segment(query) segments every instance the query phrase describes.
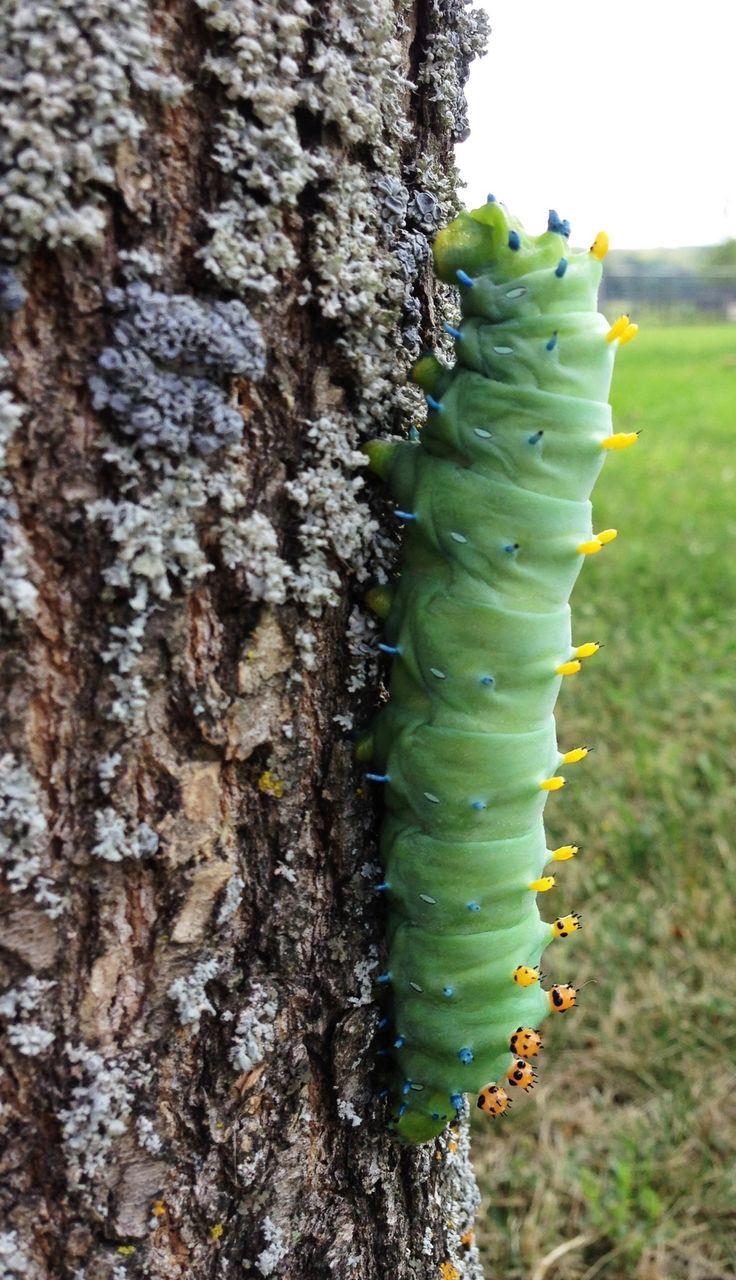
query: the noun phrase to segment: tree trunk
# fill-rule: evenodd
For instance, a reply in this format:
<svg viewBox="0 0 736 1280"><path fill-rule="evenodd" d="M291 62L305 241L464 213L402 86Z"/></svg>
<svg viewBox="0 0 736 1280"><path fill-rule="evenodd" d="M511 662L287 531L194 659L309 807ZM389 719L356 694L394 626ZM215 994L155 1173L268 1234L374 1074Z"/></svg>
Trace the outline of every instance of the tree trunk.
<svg viewBox="0 0 736 1280"><path fill-rule="evenodd" d="M376 1063L374 981L380 962L373 805L352 762L351 730L370 718L379 690L375 627L361 606L369 574L384 581L395 549L383 496L363 479L360 440L406 430L420 406L405 373L448 306L430 278L429 242L456 205L451 142L466 131L462 85L484 24L458 0L12 0L0 17L6 147L0 251L0 325L8 353L0 368L0 445L6 465L0 498L5 719L0 771L5 1051L0 1276L51 1277L261 1277L479 1277L471 1226L477 1197L464 1132L419 1150L399 1149L386 1138Z"/></svg>

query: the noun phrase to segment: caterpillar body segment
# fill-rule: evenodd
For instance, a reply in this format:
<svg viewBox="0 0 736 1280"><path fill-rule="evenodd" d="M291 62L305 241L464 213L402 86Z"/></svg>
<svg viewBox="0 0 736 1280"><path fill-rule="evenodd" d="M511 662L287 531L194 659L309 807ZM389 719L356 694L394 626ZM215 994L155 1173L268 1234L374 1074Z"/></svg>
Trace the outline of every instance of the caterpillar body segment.
<svg viewBox="0 0 736 1280"><path fill-rule="evenodd" d="M381 780L385 811L380 850L389 918L387 991L392 1015L391 1130L401 1141L423 1142L439 1134L473 1092L481 1109L496 1117L509 1109L509 1090L532 1088L543 1017L574 1008L578 991L570 982L545 990L539 964L546 945L581 928L576 911L543 923L536 898L556 886L545 866L574 857L577 845L548 850L542 819L546 803L559 804L567 767L584 761L588 747L558 748L553 711L560 688L601 646L592 640L573 647L568 597L584 564L617 536L614 529L594 533L590 494L605 459L632 442L613 437L608 396L615 351L634 336L628 316L611 325L597 313L596 298L608 239L602 232L583 254L569 250L567 224L551 213L547 232L529 237L501 205L492 202L459 217L436 238L434 253L438 276L459 288L463 320L450 329L457 361L450 369L433 356L422 357L413 375L427 396L427 421L417 440L365 446L372 467L386 482L404 528L402 570L391 590L372 601L385 620L383 649L391 659L391 697L371 728L371 775ZM585 783L582 764L574 782Z"/></svg>

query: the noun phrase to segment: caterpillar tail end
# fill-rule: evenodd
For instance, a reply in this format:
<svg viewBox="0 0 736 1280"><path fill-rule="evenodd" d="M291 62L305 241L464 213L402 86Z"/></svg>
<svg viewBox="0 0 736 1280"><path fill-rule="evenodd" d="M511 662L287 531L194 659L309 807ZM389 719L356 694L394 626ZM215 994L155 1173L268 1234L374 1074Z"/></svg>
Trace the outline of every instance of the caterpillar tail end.
<svg viewBox="0 0 736 1280"><path fill-rule="evenodd" d="M420 1108L402 1099L398 1104L394 1093L388 1129L391 1137L403 1145L415 1145L434 1140L443 1133L454 1116L446 1095L430 1094L425 1103L424 1097Z"/></svg>

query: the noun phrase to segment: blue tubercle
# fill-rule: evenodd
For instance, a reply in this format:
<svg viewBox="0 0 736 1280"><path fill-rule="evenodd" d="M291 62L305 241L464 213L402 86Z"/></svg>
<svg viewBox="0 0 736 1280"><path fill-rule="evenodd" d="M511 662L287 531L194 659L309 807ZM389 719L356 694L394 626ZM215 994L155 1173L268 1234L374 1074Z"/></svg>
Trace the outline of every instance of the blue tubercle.
<svg viewBox="0 0 736 1280"><path fill-rule="evenodd" d="M458 1052L458 1058L463 1065L468 1065L473 1061L474 1057L472 1050L468 1047L463 1047Z"/></svg>
<svg viewBox="0 0 736 1280"><path fill-rule="evenodd" d="M407 521L414 521L418 518L415 513L406 512L398 509L393 512L395 518Z"/></svg>
<svg viewBox="0 0 736 1280"><path fill-rule="evenodd" d="M472 287L475 283L472 277L463 270L459 269L455 272L458 282L468 287Z"/></svg>
<svg viewBox="0 0 736 1280"><path fill-rule="evenodd" d="M570 234L570 222L566 219L561 219L555 210L549 209L548 222L547 230L553 232L557 233L567 238Z"/></svg>
<svg viewBox="0 0 736 1280"><path fill-rule="evenodd" d="M519 250L521 242L520 237L517 231L511 230L508 237L508 245L511 250L515 251Z"/></svg>
<svg viewBox="0 0 736 1280"><path fill-rule="evenodd" d="M554 331L551 337L546 344L546 350L551 351L555 348L558 338L558 331Z"/></svg>
<svg viewBox="0 0 736 1280"><path fill-rule="evenodd" d="M463 336L461 330L447 323L445 323L443 327L445 332L457 340Z"/></svg>
<svg viewBox="0 0 736 1280"><path fill-rule="evenodd" d="M489 203L496 203L496 199L494 194L489 193L486 198L486 202Z"/></svg>
<svg viewBox="0 0 736 1280"><path fill-rule="evenodd" d="M568 266L568 262L566 258L562 257L559 262L555 270L556 277L561 278L564 276Z"/></svg>
<svg viewBox="0 0 736 1280"><path fill-rule="evenodd" d="M380 642L377 647L381 651L392 656L396 656L400 654L401 651L399 647L388 645Z"/></svg>
<svg viewBox="0 0 736 1280"><path fill-rule="evenodd" d="M428 394L426 396L426 401L429 408L437 411L441 411L442 407L442 403L438 401L432 396Z"/></svg>

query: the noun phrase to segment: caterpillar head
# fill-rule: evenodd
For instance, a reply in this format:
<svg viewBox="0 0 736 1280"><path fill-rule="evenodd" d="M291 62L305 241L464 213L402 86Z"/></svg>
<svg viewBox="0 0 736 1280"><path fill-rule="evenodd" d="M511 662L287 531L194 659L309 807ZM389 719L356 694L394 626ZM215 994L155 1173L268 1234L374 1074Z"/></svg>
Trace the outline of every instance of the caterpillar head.
<svg viewBox="0 0 736 1280"><path fill-rule="evenodd" d="M538 1055L543 1046L541 1036L538 1030L526 1027L519 1027L511 1037L509 1046L512 1053L523 1058L530 1058Z"/></svg>
<svg viewBox="0 0 736 1280"><path fill-rule="evenodd" d="M553 937L558 938L565 938L570 934L582 928L582 923L581 916L576 911L567 915L558 918L552 923L551 928Z"/></svg>
<svg viewBox="0 0 736 1280"><path fill-rule="evenodd" d="M531 1064L520 1058L516 1058L509 1069L506 1077L511 1086L520 1087L526 1091L532 1088L537 1079L535 1071Z"/></svg>
<svg viewBox="0 0 736 1280"><path fill-rule="evenodd" d="M562 220L550 217L547 230L539 236L527 234L519 220L510 216L504 205L489 197L486 203L478 208L462 213L437 235L433 248L436 269L440 278L447 283L456 284L458 269L473 277L491 268L503 278L512 278L534 269L556 266L566 249L569 226ZM597 268L598 260L591 258Z"/></svg>
<svg viewBox="0 0 736 1280"><path fill-rule="evenodd" d="M575 1006L578 990L572 983L566 984L556 984L549 989L548 995L551 1010L557 1012L564 1012Z"/></svg>
<svg viewBox="0 0 736 1280"><path fill-rule="evenodd" d="M511 1104L508 1095L502 1087L494 1084L483 1087L480 1092L477 1099L477 1107L494 1118L506 1112Z"/></svg>

